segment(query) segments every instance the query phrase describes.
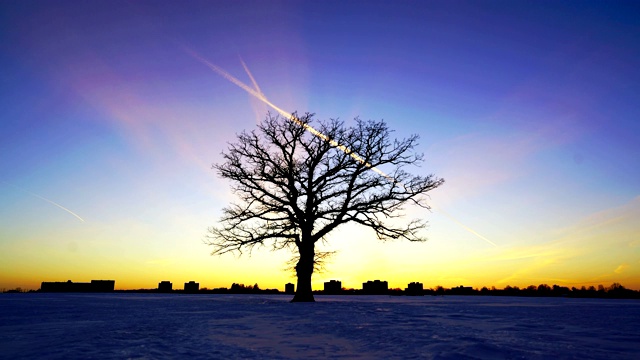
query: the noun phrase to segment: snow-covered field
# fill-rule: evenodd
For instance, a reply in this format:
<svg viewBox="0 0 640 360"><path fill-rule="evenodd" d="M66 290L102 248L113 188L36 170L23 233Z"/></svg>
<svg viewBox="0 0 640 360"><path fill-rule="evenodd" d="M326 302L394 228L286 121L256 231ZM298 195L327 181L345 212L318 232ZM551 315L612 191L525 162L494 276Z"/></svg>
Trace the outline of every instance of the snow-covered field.
<svg viewBox="0 0 640 360"><path fill-rule="evenodd" d="M488 297L471 296L463 297L316 296L317 303L289 303L290 296L272 295L200 295L116 293L112 294L39 294L0 294L0 358L54 358L61 359L110 358L207 358L222 359L237 358L278 359L301 358L400 358L453 359L468 358L491 359L640 359L640 300Z"/></svg>

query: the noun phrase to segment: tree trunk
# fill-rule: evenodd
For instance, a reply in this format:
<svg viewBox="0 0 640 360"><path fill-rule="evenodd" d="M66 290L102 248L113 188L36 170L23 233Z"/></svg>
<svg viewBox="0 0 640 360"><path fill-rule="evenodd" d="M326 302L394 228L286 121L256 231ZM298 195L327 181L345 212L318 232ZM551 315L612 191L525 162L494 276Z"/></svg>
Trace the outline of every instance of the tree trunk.
<svg viewBox="0 0 640 360"><path fill-rule="evenodd" d="M303 242L299 248L299 260L296 266L297 282L297 288L294 297L291 302L313 302L315 301L312 290L311 280L314 267L314 260L315 256L314 249L314 244L308 245Z"/></svg>

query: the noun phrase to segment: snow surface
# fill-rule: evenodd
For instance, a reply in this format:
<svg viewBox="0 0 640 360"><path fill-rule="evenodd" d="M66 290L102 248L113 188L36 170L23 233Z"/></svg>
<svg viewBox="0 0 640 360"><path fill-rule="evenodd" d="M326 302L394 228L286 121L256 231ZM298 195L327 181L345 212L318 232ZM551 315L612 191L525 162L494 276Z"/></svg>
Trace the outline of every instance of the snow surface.
<svg viewBox="0 0 640 360"><path fill-rule="evenodd" d="M203 358L226 359L243 358L258 359L320 358L375 359L379 358L474 359L640 359L640 301L634 300L459 296L432 297L348 296L316 296L317 303L289 303L290 295L204 295L122 293L104 294L38 294L0 294L0 358L86 359L91 358Z"/></svg>

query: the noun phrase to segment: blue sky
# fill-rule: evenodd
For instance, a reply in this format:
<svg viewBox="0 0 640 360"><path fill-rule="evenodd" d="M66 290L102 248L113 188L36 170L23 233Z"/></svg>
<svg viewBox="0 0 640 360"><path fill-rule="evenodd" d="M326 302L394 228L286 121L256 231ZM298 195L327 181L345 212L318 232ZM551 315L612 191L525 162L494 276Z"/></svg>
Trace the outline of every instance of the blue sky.
<svg viewBox="0 0 640 360"><path fill-rule="evenodd" d="M270 109L193 57L193 52L250 85L243 60L268 99L286 111L315 112L319 118L384 119L400 138L417 132L427 162L413 172L445 177L446 184L432 193L433 212L409 212L430 220L429 241L422 244L376 243L373 235L350 225L337 231L326 246L338 252L325 273L313 275L316 285L332 277L353 288L372 278L387 278L392 286L403 287L410 281L423 281L426 286L562 284L572 286L615 282L640 290L640 120L640 45L640 6L633 2L544 1L446 2L313 2L299 1L217 2L73 1L64 2L12 1L0 4L0 65L2 69L0 92L0 288L38 287L41 280L116 278L118 288L153 287L162 279L181 283L194 279L209 287L228 286L232 281L279 287L293 278L282 268L289 255L260 251L251 257L210 257L202 239L232 198L228 183L217 178L211 166L238 132L255 127Z"/></svg>

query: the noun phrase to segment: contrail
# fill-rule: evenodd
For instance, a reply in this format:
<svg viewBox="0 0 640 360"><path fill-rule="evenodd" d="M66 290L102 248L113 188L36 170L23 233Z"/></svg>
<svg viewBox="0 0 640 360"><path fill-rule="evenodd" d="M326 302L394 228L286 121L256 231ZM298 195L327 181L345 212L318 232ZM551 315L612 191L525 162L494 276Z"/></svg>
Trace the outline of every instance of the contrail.
<svg viewBox="0 0 640 360"><path fill-rule="evenodd" d="M67 208L51 200L37 194L21 188L12 184L2 181L2 182L11 186L19 190L38 198L43 200L67 212L83 222L85 222L85 220L75 213Z"/></svg>
<svg viewBox="0 0 640 360"><path fill-rule="evenodd" d="M72 211L61 205L53 201L43 197L34 193L28 192L29 193L34 196L39 198L52 204L64 210L74 216L78 219L83 222L85 222L85 220L78 215Z"/></svg>
<svg viewBox="0 0 640 360"><path fill-rule="evenodd" d="M467 226L462 223L456 219L451 215L445 211L440 208L436 207L432 202L431 207L439 212L444 215L452 221L479 238L496 247L497 247L497 244L496 244Z"/></svg>
<svg viewBox="0 0 640 360"><path fill-rule="evenodd" d="M184 46L184 50L197 60L201 62L218 74L275 110L284 117L301 125L314 135L324 140L329 141L331 145L336 147L361 163L363 163L372 170L387 179L393 181L393 178L376 167L369 163L365 163L365 160L354 152L349 149L345 146L328 137L307 124L303 123L289 112L285 111L269 101L259 87L255 79L242 59L240 61L245 71L251 80L255 88L253 89L229 73L202 57L194 51ZM472 234L494 246L498 246L486 238L470 228L466 226L441 209L436 209L457 224ZM404 187L404 183L399 185Z"/></svg>
<svg viewBox="0 0 640 360"><path fill-rule="evenodd" d="M241 57L239 57L241 63L245 71L249 77L252 82L253 86L254 86L256 91L263 97L266 99L266 97L262 91L261 90L255 79L250 71Z"/></svg>
<svg viewBox="0 0 640 360"><path fill-rule="evenodd" d="M260 92L253 89L238 79L219 67L200 56L192 50L185 48L185 51L195 58L226 79L261 101L275 110L284 117L299 124L314 135L324 140L328 141L331 145L336 147L358 161L364 164L364 159L357 154L341 144L323 134L308 124L303 123L289 112L286 111L280 108L271 102ZM367 166L377 173L387 178L391 178L386 174L367 162ZM246 71L249 73L248 68L244 65ZM253 79L253 75L249 77Z"/></svg>

